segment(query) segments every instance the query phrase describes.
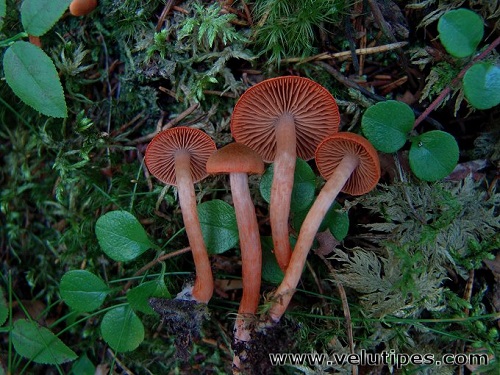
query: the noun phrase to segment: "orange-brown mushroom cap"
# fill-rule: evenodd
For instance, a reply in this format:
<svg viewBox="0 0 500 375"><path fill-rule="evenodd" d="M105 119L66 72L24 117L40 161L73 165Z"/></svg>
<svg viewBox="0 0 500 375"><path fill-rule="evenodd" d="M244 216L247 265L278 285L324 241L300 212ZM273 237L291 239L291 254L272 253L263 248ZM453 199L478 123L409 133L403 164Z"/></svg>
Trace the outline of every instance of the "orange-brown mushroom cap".
<svg viewBox="0 0 500 375"><path fill-rule="evenodd" d="M297 146L297 156L305 160L313 158L316 147L324 138L338 131L340 120L339 110L333 96L321 85L307 78L295 76L285 76L265 80L249 88L240 98L236 104L231 119L231 132L236 141L245 144L260 154L265 162L273 162L276 152L275 126L281 115L288 113L293 116L296 128Z"/></svg>
<svg viewBox="0 0 500 375"><path fill-rule="evenodd" d="M199 181L207 176L206 163L211 154L216 150L216 146L213 140L201 130L185 127L178 127L165 130L157 134L151 141L146 150L145 159L145 163L150 173L165 184L176 186L175 159L176 152L183 150L189 152L191 159L191 173L193 182Z"/></svg>
<svg viewBox="0 0 500 375"><path fill-rule="evenodd" d="M378 182L380 177L380 164L377 152L368 140L354 133L341 132L333 135L322 141L317 148L315 156L317 167L322 176L327 179L331 176L345 155L349 154L356 155L359 159L359 165L353 172L342 189L341 191L351 195L362 195L372 190Z"/></svg>
<svg viewBox="0 0 500 375"><path fill-rule="evenodd" d="M230 143L212 154L209 158L206 165L207 172L210 174L235 173L260 174L264 173L264 163L260 155L249 147L240 143Z"/></svg>

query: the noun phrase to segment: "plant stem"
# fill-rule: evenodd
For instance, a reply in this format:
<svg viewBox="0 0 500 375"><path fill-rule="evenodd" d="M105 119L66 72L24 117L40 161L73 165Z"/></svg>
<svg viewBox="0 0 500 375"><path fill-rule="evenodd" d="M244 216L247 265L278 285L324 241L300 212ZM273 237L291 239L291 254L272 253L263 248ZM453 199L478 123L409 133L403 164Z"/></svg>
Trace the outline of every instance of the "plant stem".
<svg viewBox="0 0 500 375"><path fill-rule="evenodd" d="M197 212L194 185L191 174L191 157L188 151L180 150L176 153L175 160L176 178L178 190L178 197L185 227L195 264L196 276L192 292L193 299L201 303L208 303L211 298L213 293L214 285L210 263L204 242Z"/></svg>
<svg viewBox="0 0 500 375"><path fill-rule="evenodd" d="M500 44L500 36L499 36L481 53L472 59L458 74L452 81L440 94L426 109L416 120L413 128L415 129L434 109L436 109L451 91L452 87L454 87L458 85L460 81L471 66L475 64L478 61L483 59Z"/></svg>
<svg viewBox="0 0 500 375"><path fill-rule="evenodd" d="M276 126L276 156L274 162L274 175L271 189L270 208L270 221L274 246L274 251L279 267L285 272L291 256L291 250L289 241L288 220L296 160L296 137L294 119L292 114L288 113L284 113L280 118Z"/></svg>
<svg viewBox="0 0 500 375"><path fill-rule="evenodd" d="M275 300L269 312L270 318L277 323L281 318L288 306L298 284L309 252L317 232L326 213L337 196L355 169L359 164L359 159L357 156L348 154L342 160L337 167L320 192L317 198L308 213L301 227L298 238L283 280L274 294Z"/></svg>
<svg viewBox="0 0 500 375"><path fill-rule="evenodd" d="M24 32L21 32L7 39L1 41L0 44L0 48L3 47L7 47L11 45L16 41L20 39L22 39L28 37L28 33Z"/></svg>

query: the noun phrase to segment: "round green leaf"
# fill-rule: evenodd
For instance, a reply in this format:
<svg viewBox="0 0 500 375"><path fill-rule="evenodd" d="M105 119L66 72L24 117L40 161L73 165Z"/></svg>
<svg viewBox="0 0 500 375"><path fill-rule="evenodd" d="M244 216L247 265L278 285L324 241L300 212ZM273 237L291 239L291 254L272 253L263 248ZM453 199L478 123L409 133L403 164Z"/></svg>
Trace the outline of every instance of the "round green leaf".
<svg viewBox="0 0 500 375"><path fill-rule="evenodd" d="M64 274L60 283L60 293L65 303L76 311L85 312L96 310L101 306L110 290L104 282L104 281L89 271L83 270L72 270Z"/></svg>
<svg viewBox="0 0 500 375"><path fill-rule="evenodd" d="M111 348L118 352L123 352L135 350L144 339L144 327L141 321L129 306L119 306L109 311L105 314L101 323L101 333L103 338Z"/></svg>
<svg viewBox="0 0 500 375"><path fill-rule="evenodd" d="M459 148L453 136L445 132L436 130L424 133L412 140L412 144L409 154L409 162L412 170L418 178L428 181L435 181L443 178L449 175L453 170L458 162L459 154Z"/></svg>
<svg viewBox="0 0 500 375"><path fill-rule="evenodd" d="M72 364L70 375L95 375L96 371L96 367L88 357L85 353Z"/></svg>
<svg viewBox="0 0 500 375"><path fill-rule="evenodd" d="M441 42L448 53L453 56L459 58L467 57L473 54L483 37L484 32L483 19L477 14L470 10L461 8L461 9L452 10L445 13L438 21L438 31Z"/></svg>
<svg viewBox="0 0 500 375"><path fill-rule="evenodd" d="M349 227L349 217L347 212L342 210L341 204L334 202L325 216L323 220L322 225L326 225L332 234L338 241L342 241L347 235Z"/></svg>
<svg viewBox="0 0 500 375"><path fill-rule="evenodd" d="M363 133L376 149L383 152L388 153L396 152L405 144L408 138L408 134L413 128L415 118L412 109L406 104L402 102L391 100L380 102L368 108L363 115L361 124Z"/></svg>
<svg viewBox="0 0 500 375"><path fill-rule="evenodd" d="M72 0L24 0L21 7L21 21L26 32L35 36L40 36L46 33L61 17L68 8Z"/></svg>
<svg viewBox="0 0 500 375"><path fill-rule="evenodd" d="M16 95L25 103L44 115L55 117L67 117L67 109L62 86L56 69L51 59L38 47L28 42L22 41L17 41L8 48L4 54L3 65L5 77L6 81Z"/></svg>
<svg viewBox="0 0 500 375"><path fill-rule="evenodd" d="M12 343L17 353L22 356L34 362L44 364L59 364L77 359L77 355L47 328L39 326L36 322L20 319L15 322L11 334Z"/></svg>
<svg viewBox="0 0 500 375"><path fill-rule="evenodd" d="M154 246L149 239L146 232L135 216L126 211L111 211L100 217L97 221L95 229L96 235L103 252L115 261L129 261L134 259L139 256L144 252Z"/></svg>
<svg viewBox="0 0 500 375"><path fill-rule="evenodd" d="M267 282L277 285L283 280L284 274L280 268L272 251L274 245L271 237L267 236L261 238L262 252L262 279Z"/></svg>
<svg viewBox="0 0 500 375"><path fill-rule="evenodd" d="M463 79L464 93L470 105L478 109L488 109L500 104L500 67L489 63L481 62L473 65L465 74Z"/></svg>
<svg viewBox="0 0 500 375"><path fill-rule="evenodd" d="M151 315L155 313L149 304L149 298L153 297L162 298L171 298L171 296L167 289L166 285L162 277L152 281L142 283L142 284L132 289L127 292L127 299L132 309Z"/></svg>
<svg viewBox="0 0 500 375"><path fill-rule="evenodd" d="M301 159L297 158L294 175L294 184L291 199L291 206L290 208L291 212L297 212L302 211L308 207L314 199L314 196L316 184L316 177L313 171L307 162ZM270 202L272 182L274 174L273 164L268 167L263 175L262 175L260 183L260 192L265 201L269 203Z"/></svg>
<svg viewBox="0 0 500 375"><path fill-rule="evenodd" d="M239 240L235 211L233 207L227 203L221 200L213 200L202 203L197 207L199 219L204 239L208 252L212 254L220 254L236 246Z"/></svg>

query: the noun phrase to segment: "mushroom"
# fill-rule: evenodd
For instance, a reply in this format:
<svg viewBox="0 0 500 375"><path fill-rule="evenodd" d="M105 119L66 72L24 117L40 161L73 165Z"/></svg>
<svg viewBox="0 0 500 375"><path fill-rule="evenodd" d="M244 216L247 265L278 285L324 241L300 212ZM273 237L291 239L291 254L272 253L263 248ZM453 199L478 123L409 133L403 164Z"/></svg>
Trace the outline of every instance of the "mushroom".
<svg viewBox="0 0 500 375"><path fill-rule="evenodd" d="M307 160L313 158L315 149L324 138L337 132L340 121L339 111L334 98L325 88L310 79L294 76L287 76L264 80L250 88L242 95L236 104L232 115L231 124L232 135L236 141L245 144L260 154L265 162L274 162L274 175L271 189L270 210L270 221L276 259L281 269L286 270L291 254L289 239L288 221L295 166L297 157Z"/></svg>
<svg viewBox="0 0 500 375"><path fill-rule="evenodd" d="M165 184L177 186L179 203L186 231L193 256L196 272L196 277L191 293L192 299L201 303L208 303L213 293L214 285L210 262L202 234L196 207L196 200L194 188L194 184L208 175L205 166L210 155L216 150L216 146L210 137L200 130L186 127L178 127L165 130L157 134L148 145L145 156L145 162L150 173Z"/></svg>
<svg viewBox="0 0 500 375"><path fill-rule="evenodd" d="M239 344L250 341L250 332L246 319L257 312L260 295L262 257L259 230L254 207L248 185L248 174L262 174L264 170L264 162L258 153L241 143L231 143L220 149L210 156L207 162L206 169L209 174L217 174L228 173L230 178L230 185L235 209L240 241L242 264L242 276L243 292L235 325L234 339L235 347L234 367L239 369L241 361L246 355L245 350L235 350Z"/></svg>
<svg viewBox="0 0 500 375"><path fill-rule="evenodd" d="M282 282L274 294L276 299L269 311L269 316L274 322L278 322L285 311L299 282L307 257L315 236L325 215L336 198L340 191L352 195L362 195L372 190L376 185L380 177L380 165L377 152L367 139L353 133L343 132L332 135L321 142L317 148L315 155L316 163L320 174L327 180L302 224L296 244L288 267L286 271Z"/></svg>
<svg viewBox="0 0 500 375"><path fill-rule="evenodd" d="M96 8L97 4L97 0L73 0L70 4L69 9L70 13L74 16L82 16L86 15L90 13Z"/></svg>

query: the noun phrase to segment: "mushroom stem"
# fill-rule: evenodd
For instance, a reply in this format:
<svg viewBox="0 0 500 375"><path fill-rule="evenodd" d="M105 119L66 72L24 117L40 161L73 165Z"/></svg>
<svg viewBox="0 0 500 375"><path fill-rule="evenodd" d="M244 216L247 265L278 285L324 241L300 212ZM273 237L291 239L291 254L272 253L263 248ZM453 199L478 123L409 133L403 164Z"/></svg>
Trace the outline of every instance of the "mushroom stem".
<svg viewBox="0 0 500 375"><path fill-rule="evenodd" d="M243 293L238 312L240 314L254 314L257 310L260 298L261 268L262 262L260 238L258 224L254 205L250 193L248 185L248 177L246 173L230 173L230 182L237 222L240 240L242 263L242 271Z"/></svg>
<svg viewBox="0 0 500 375"><path fill-rule="evenodd" d="M241 342L247 342L251 340L249 322L246 320L256 314L260 297L261 273L262 262L261 245L258 224L254 205L250 193L248 185L248 177L246 173L230 173L230 182L239 233L242 262L242 276L243 292L234 329L234 342L237 344ZM246 359L248 353L245 349L233 358L233 367L239 370L242 360Z"/></svg>
<svg viewBox="0 0 500 375"><path fill-rule="evenodd" d="M281 318L288 306L300 279L306 260L309 251L313 243L316 234L326 213L345 184L359 164L359 157L351 154L346 154L325 184L308 213L301 227L298 238L287 269L284 276L283 280L274 294L275 301L269 311L269 315L272 320L277 323Z"/></svg>
<svg viewBox="0 0 500 375"><path fill-rule="evenodd" d="M296 161L296 133L295 129L294 118L291 113L285 113L279 118L276 128L276 154L274 162L274 175L271 189L270 206L270 221L274 247L274 253L280 268L285 271L290 260L291 252L289 238L288 221L290 209L290 205L294 179L294 173Z"/></svg>
<svg viewBox="0 0 500 375"><path fill-rule="evenodd" d="M187 235L191 249L195 265L196 276L192 292L193 299L201 303L208 303L212 296L214 287L210 262L203 238L196 207L196 200L190 162L191 157L189 152L184 150L178 150L175 156L175 167L178 192L178 198Z"/></svg>

